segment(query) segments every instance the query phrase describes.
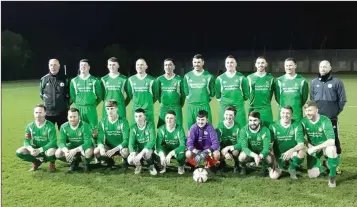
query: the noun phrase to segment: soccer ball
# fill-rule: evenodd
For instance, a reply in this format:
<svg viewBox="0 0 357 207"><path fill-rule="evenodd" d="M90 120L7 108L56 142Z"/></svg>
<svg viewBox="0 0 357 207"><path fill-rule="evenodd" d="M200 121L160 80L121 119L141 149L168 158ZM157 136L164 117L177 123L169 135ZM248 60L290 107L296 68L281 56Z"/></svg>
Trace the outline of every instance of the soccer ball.
<svg viewBox="0 0 357 207"><path fill-rule="evenodd" d="M202 183L207 181L208 177L208 173L205 169L201 168L196 169L193 173L193 179L194 181Z"/></svg>

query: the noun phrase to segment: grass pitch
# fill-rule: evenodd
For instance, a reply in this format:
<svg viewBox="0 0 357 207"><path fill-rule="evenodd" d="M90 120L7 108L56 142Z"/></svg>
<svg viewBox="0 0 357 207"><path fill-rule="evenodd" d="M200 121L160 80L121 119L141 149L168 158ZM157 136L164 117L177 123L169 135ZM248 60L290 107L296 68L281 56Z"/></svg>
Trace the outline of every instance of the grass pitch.
<svg viewBox="0 0 357 207"><path fill-rule="evenodd" d="M57 172L53 174L48 173L48 164L43 164L38 172L28 172L31 163L22 162L15 155L16 149L23 145L23 141L25 126L33 120L33 108L35 104L40 103L38 82L3 82L2 87L2 205L7 206L112 206L232 206L240 205L247 206L337 206L352 207L357 206L357 152L356 148L357 114L357 75L338 75L343 81L346 88L348 101L344 110L340 116L340 136L343 152L341 157L343 174L337 177L337 187L333 189L327 187L327 177L322 177L315 179L309 179L306 173L298 173L299 181L292 181L288 176L275 180L259 177L258 173L253 173L243 178L230 172L226 173L219 172L205 183L201 184L195 183L192 178L192 174L187 171L185 175L179 176L175 170L155 177L150 176L147 170L140 175L134 175L132 167L126 173L121 169L104 173L101 169L96 169L88 174L78 173L66 175L67 167L65 163L57 161ZM214 115L218 113L217 100L213 100L211 106ZM274 118L277 117L276 105L273 101ZM213 114L213 123L216 126L217 120ZM97 109L100 114L102 105Z"/></svg>

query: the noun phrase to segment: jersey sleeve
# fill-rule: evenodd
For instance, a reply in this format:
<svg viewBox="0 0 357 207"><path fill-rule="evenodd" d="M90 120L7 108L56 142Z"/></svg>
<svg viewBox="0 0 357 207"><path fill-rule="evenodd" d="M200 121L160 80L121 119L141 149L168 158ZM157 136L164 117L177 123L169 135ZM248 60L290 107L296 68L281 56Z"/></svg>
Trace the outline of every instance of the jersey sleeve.
<svg viewBox="0 0 357 207"><path fill-rule="evenodd" d="M183 85L184 80L182 78L180 81L180 89L179 87L180 93L180 103L182 107L183 107L185 103L186 97L184 90L184 83Z"/></svg>
<svg viewBox="0 0 357 207"><path fill-rule="evenodd" d="M342 81L340 80L339 79L337 86L338 102L338 108L339 106L338 114L340 114L342 112L347 101L346 98L346 94L344 85Z"/></svg>
<svg viewBox="0 0 357 207"><path fill-rule="evenodd" d="M241 143L242 150L247 156L251 156L251 151L248 146L248 138L246 132L246 128L244 128L244 129L240 131L239 136ZM239 145L237 143L234 147L234 151L235 150L239 149Z"/></svg>
<svg viewBox="0 0 357 207"><path fill-rule="evenodd" d="M132 152L136 152L135 147L136 131L134 127L131 127L130 129L129 142L128 146L130 154Z"/></svg>
<svg viewBox="0 0 357 207"><path fill-rule="evenodd" d="M158 84L157 80L153 79L152 89L153 93L153 103L155 103L159 98L159 91Z"/></svg>
<svg viewBox="0 0 357 207"><path fill-rule="evenodd" d="M304 133L303 129L302 124L298 124L295 129L295 138L297 143L300 144L304 144L305 139L304 138Z"/></svg>
<svg viewBox="0 0 357 207"><path fill-rule="evenodd" d="M213 127L214 126L210 126L209 129L209 133L212 145L211 143L211 149L214 151L219 149L219 143L217 135L217 133Z"/></svg>
<svg viewBox="0 0 357 207"><path fill-rule="evenodd" d="M264 128L263 131L264 129L263 137L264 135L263 144L263 151L262 149L261 153L265 159L269 153L270 151L271 138L271 134L268 128Z"/></svg>
<svg viewBox="0 0 357 207"><path fill-rule="evenodd" d="M70 99L72 103L75 103L76 99L76 90L74 84L75 86L75 79L72 79L70 82Z"/></svg>
<svg viewBox="0 0 357 207"><path fill-rule="evenodd" d="M84 142L82 146L82 149L85 150L91 147L92 145L92 130L89 124L84 124L83 129L83 134Z"/></svg>
<svg viewBox="0 0 357 207"><path fill-rule="evenodd" d="M31 146L32 134L30 127L30 125L28 125L25 130L24 146L27 147L27 146Z"/></svg>
<svg viewBox="0 0 357 207"><path fill-rule="evenodd" d="M99 80L97 79L96 78L95 85L95 91L97 98L97 106L103 99L103 93L102 86Z"/></svg>
<svg viewBox="0 0 357 207"><path fill-rule="evenodd" d="M211 78L210 76L209 88L210 92L210 97L214 97L215 95L215 77L211 74L210 73Z"/></svg>
<svg viewBox="0 0 357 207"><path fill-rule="evenodd" d="M221 142L222 141L222 137L223 133L221 129L219 128L216 129L217 137L218 141Z"/></svg>
<svg viewBox="0 0 357 207"><path fill-rule="evenodd" d="M332 123L330 120L331 119L326 118L323 123L323 130L325 134L327 140L328 139L335 139L335 136Z"/></svg>
<svg viewBox="0 0 357 207"><path fill-rule="evenodd" d="M275 83L275 89L274 93L275 99L279 106L280 104L280 81L278 78Z"/></svg>
<svg viewBox="0 0 357 207"><path fill-rule="evenodd" d="M144 148L149 149L147 150L151 150L153 149L155 145L156 137L154 128L153 124L151 124L149 125L150 129L149 128L150 132L149 131L150 136L149 140L146 144Z"/></svg>
<svg viewBox="0 0 357 207"><path fill-rule="evenodd" d="M215 92L216 98L219 102L220 101L221 95L221 79L219 76L215 81Z"/></svg>
<svg viewBox="0 0 357 207"><path fill-rule="evenodd" d="M177 155L185 150L186 138L184 130L181 126L180 129L178 132L179 142L179 146L175 149L173 150L175 150L175 154Z"/></svg>
<svg viewBox="0 0 357 207"><path fill-rule="evenodd" d="M306 102L308 98L309 94L309 88L308 84L306 80L303 81L302 90L302 104L303 106Z"/></svg>
<svg viewBox="0 0 357 207"><path fill-rule="evenodd" d="M128 147L130 132L129 132L130 130L128 122L126 119L124 119L122 125L123 143L122 141L121 145L123 148L127 148Z"/></svg>
<svg viewBox="0 0 357 207"><path fill-rule="evenodd" d="M57 148L57 143L56 130L55 125L50 125L50 126L47 133L48 133L49 142L44 146L42 148L44 152L51 148Z"/></svg>
<svg viewBox="0 0 357 207"><path fill-rule="evenodd" d="M160 79L158 77L157 79L156 82L157 80L158 94L158 102L161 103L162 92L161 83Z"/></svg>
<svg viewBox="0 0 357 207"><path fill-rule="evenodd" d="M103 147L103 146L105 143L105 139L104 124L102 120L100 120L98 124L98 137L97 141L98 147Z"/></svg>
<svg viewBox="0 0 357 207"><path fill-rule="evenodd" d="M162 128L159 128L157 135L156 144L155 148L156 148L157 153L160 153L162 150L162 140L164 135L162 134L164 133Z"/></svg>
<svg viewBox="0 0 357 207"><path fill-rule="evenodd" d="M185 99L189 94L189 89L187 81L187 74L186 74L183 79L183 87Z"/></svg>
<svg viewBox="0 0 357 207"><path fill-rule="evenodd" d="M133 98L133 94L131 82L131 81L130 77L127 81L127 85L126 83L127 87L127 94L130 100Z"/></svg>
<svg viewBox="0 0 357 207"><path fill-rule="evenodd" d="M64 126L63 124L60 128L60 135L58 147L60 148L64 148L66 147L66 143L67 139L68 138L66 133L65 132Z"/></svg>
<svg viewBox="0 0 357 207"><path fill-rule="evenodd" d="M242 81L242 87L243 97L244 101L248 101L246 100L250 99L250 93L248 80L247 78L243 76Z"/></svg>

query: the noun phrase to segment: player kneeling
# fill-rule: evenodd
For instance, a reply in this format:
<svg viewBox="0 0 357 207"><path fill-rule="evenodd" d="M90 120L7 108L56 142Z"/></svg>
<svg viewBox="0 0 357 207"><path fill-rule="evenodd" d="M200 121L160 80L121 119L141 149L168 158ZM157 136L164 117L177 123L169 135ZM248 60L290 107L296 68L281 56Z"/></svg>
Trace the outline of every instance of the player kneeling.
<svg viewBox="0 0 357 207"><path fill-rule="evenodd" d="M336 187L336 168L338 164L338 159L337 152L335 144L335 137L333 127L331 122L328 117L318 114L318 109L316 103L312 101L308 101L304 106L306 117L302 118L302 123L308 139L308 151L307 160L308 176L311 178L316 178L327 169L321 166L321 157L323 156L327 157L327 160L329 171L330 169L328 187Z"/></svg>
<svg viewBox="0 0 357 207"><path fill-rule="evenodd" d="M56 129L54 124L49 121L45 120L46 112L46 107L42 104L37 104L34 109L34 113L35 121L27 125L25 131L24 146L16 150L16 155L21 159L28 162L32 162L32 168L28 171L36 171L43 162L50 162L49 171L51 172L55 172L55 153L57 145L56 133Z"/></svg>
<svg viewBox="0 0 357 207"><path fill-rule="evenodd" d="M272 179L278 179L280 176L283 170L288 170L291 179L297 179L296 172L296 168L303 162L304 156L304 134L303 129L301 123L296 121L292 120L293 110L291 106L286 106L281 109L280 114L281 119L273 123L270 127L273 134L273 138L274 142L273 147L274 154L278 162L278 166L275 170L271 169L269 174Z"/></svg>
<svg viewBox="0 0 357 207"><path fill-rule="evenodd" d="M130 129L129 146L129 151L130 153L128 159L128 164L137 166L134 173L137 174L141 173L142 169L142 165L141 162L143 158L147 162L150 174L156 176L157 172L154 166L153 157L152 159L153 150L155 143L155 132L154 127L152 122L146 121L146 117L144 109L139 108L135 110L134 117L136 123L132 125Z"/></svg>
<svg viewBox="0 0 357 207"><path fill-rule="evenodd" d="M187 162L197 168L201 160L206 160L206 168L215 170L216 166L219 162L220 158L219 146L219 142L217 136L217 134L212 125L208 123L208 112L204 110L200 110L197 115L196 122L189 130L189 136L187 140L187 147L188 149L185 154L187 159Z"/></svg>
<svg viewBox="0 0 357 207"><path fill-rule="evenodd" d="M127 160L129 153L128 149L129 131L129 125L127 120L118 116L118 106L117 101L113 100L108 100L105 104L106 111L107 117L105 117L99 122L98 131L98 147L94 149L94 156L100 161L105 160L109 169L110 169L114 166L115 162L112 157L115 155L119 155L123 157L125 168L128 165Z"/></svg>
<svg viewBox="0 0 357 207"><path fill-rule="evenodd" d="M85 157L84 158L84 170L85 172L89 171L89 164L93 157L92 129L91 129L90 125L83 121L79 120L79 110L76 108L71 108L68 112L68 122L64 123L60 128L60 134L59 147L56 152L56 158L62 161L70 163L70 167L68 173L75 171L78 167L81 160L81 156Z"/></svg>
<svg viewBox="0 0 357 207"><path fill-rule="evenodd" d="M170 164L172 157L175 157L179 164L178 169L178 174L182 175L186 171L184 170L185 158L185 154L184 150L185 150L186 139L184 130L181 126L176 124L176 114L174 110L169 110L165 116L165 125L161 126L158 130L157 138L156 143L156 153L160 159L160 163L163 168L159 173L166 173L166 166Z"/></svg>
<svg viewBox="0 0 357 207"><path fill-rule="evenodd" d="M239 162L242 163L240 175L246 175L246 164L254 159L256 166L259 166L261 163L261 176L266 176L267 169L272 163L272 157L269 153L270 149L271 136L270 131L268 128L261 124L260 116L259 112L253 111L249 113L249 118L248 123L245 127L240 130L239 139L242 145L242 151L239 156Z"/></svg>
<svg viewBox="0 0 357 207"><path fill-rule="evenodd" d="M226 163L225 164L225 160L233 159L234 161L234 172L238 172L239 170L239 165L238 156L241 150L241 145L238 139L239 131L239 127L237 123L235 123L235 117L237 112L235 108L231 106L230 106L226 108L225 107L224 115L224 119L223 123L217 130L216 129L219 140L221 149L222 158L221 156L220 166L223 167Z"/></svg>

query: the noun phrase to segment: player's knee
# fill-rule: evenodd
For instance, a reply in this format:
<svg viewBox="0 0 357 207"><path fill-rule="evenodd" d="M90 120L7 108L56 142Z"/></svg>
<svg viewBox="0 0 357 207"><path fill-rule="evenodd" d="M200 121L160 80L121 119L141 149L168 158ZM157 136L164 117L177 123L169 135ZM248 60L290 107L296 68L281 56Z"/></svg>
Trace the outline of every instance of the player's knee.
<svg viewBox="0 0 357 207"><path fill-rule="evenodd" d="M336 158L337 156L337 151L335 146L330 146L326 148L325 153L326 151L326 156L329 158Z"/></svg>
<svg viewBox="0 0 357 207"><path fill-rule="evenodd" d="M58 158L59 158L63 157L63 153L61 149L57 149L55 153L55 157Z"/></svg>
<svg viewBox="0 0 357 207"><path fill-rule="evenodd" d="M87 159L92 157L93 155L93 150L94 152L93 148L88 148L90 149L86 149L84 155L85 155L85 159L86 157Z"/></svg>
<svg viewBox="0 0 357 207"><path fill-rule="evenodd" d="M129 156L129 152L128 148L123 148L120 152L120 153L123 158L127 158Z"/></svg>
<svg viewBox="0 0 357 207"><path fill-rule="evenodd" d="M56 152L56 149L55 148L52 148L48 149L46 152L45 150L45 155L48 156L54 156Z"/></svg>
<svg viewBox="0 0 357 207"><path fill-rule="evenodd" d="M265 160L268 164L272 163L272 156L271 155L267 155L267 158L266 156Z"/></svg>
<svg viewBox="0 0 357 207"><path fill-rule="evenodd" d="M20 148L16 150L16 154L28 154L28 150L24 147L20 147Z"/></svg>
<svg viewBox="0 0 357 207"><path fill-rule="evenodd" d="M278 179L280 176L282 172L281 169L274 169L276 170L271 169L270 171L269 169L269 175L271 179Z"/></svg>
<svg viewBox="0 0 357 207"><path fill-rule="evenodd" d="M220 152L217 150L213 152L213 155L214 159L219 160L220 158Z"/></svg>
<svg viewBox="0 0 357 207"><path fill-rule="evenodd" d="M188 150L187 150L185 154L186 158L189 159L193 156L193 155L192 151Z"/></svg>
<svg viewBox="0 0 357 207"><path fill-rule="evenodd" d="M134 154L130 154L128 157L127 162L128 160L129 165L134 165L134 161L135 155Z"/></svg>
<svg viewBox="0 0 357 207"><path fill-rule="evenodd" d="M247 155L243 152L241 152L238 158L239 162L245 162L247 158Z"/></svg>
<svg viewBox="0 0 357 207"><path fill-rule="evenodd" d="M239 153L239 151L237 150L233 150L232 153L233 156L238 157Z"/></svg>
<svg viewBox="0 0 357 207"><path fill-rule="evenodd" d="M313 168L308 170L308 174L309 178L317 178L320 174L319 168L315 167Z"/></svg>
<svg viewBox="0 0 357 207"><path fill-rule="evenodd" d="M100 155L100 150L98 146L97 148L95 148L93 153L95 157L99 157Z"/></svg>
<svg viewBox="0 0 357 207"><path fill-rule="evenodd" d="M149 150L144 154L143 158L146 160L147 160L151 159L153 151L154 150Z"/></svg>
<svg viewBox="0 0 357 207"><path fill-rule="evenodd" d="M303 150L301 150L297 152L297 156L299 159L303 159L305 156L305 151Z"/></svg>

